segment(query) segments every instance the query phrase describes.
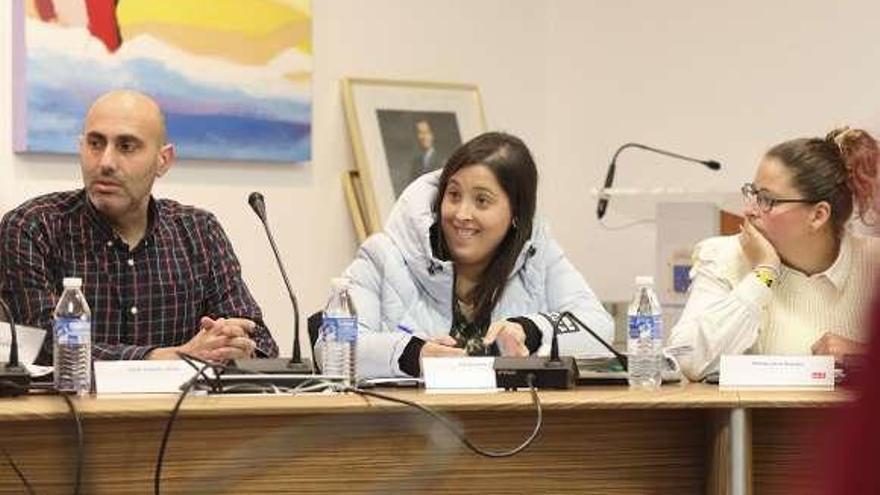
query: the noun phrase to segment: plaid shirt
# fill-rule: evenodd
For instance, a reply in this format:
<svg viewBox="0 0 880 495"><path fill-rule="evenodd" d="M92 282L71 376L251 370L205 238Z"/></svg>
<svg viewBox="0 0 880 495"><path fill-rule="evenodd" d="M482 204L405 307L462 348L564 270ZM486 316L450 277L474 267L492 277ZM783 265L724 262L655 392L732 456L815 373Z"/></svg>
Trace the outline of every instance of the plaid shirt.
<svg viewBox="0 0 880 495"><path fill-rule="evenodd" d="M241 277L240 266L229 241L216 218L208 212L172 201L150 199L148 228L142 241L132 249L116 234L86 198L84 190L48 194L31 200L6 214L0 224L0 292L21 324L52 330L53 312L62 291L62 277L79 277L83 279L83 291L92 311L93 357L97 359L143 359L152 348L182 345L198 333L200 317L241 317L256 321L257 327L252 335L259 356L277 357L277 346L262 320L262 314ZM52 337L49 333L37 362L51 362Z"/></svg>

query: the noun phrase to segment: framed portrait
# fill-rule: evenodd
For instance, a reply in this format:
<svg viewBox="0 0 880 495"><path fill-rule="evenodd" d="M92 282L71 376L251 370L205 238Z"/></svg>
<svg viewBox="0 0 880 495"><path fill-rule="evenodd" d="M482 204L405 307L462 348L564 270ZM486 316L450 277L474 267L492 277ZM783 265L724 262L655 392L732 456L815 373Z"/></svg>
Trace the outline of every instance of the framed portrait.
<svg viewBox="0 0 880 495"><path fill-rule="evenodd" d="M365 210L362 214L367 235L380 230L396 199L411 181L420 175L443 167L450 154L461 144L486 130L485 118L478 88L470 84L348 78L343 80L343 96L346 116L353 147Z"/></svg>

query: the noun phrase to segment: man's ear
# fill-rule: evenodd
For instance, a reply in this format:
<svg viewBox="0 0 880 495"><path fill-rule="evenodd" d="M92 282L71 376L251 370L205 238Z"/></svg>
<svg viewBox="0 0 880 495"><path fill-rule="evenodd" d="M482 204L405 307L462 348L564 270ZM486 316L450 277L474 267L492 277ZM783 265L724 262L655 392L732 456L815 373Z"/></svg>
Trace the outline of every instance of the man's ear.
<svg viewBox="0 0 880 495"><path fill-rule="evenodd" d="M167 143L160 148L158 155L158 159L159 165L157 169L156 176L159 177L163 176L172 166L176 158L176 152L173 143Z"/></svg>
<svg viewBox="0 0 880 495"><path fill-rule="evenodd" d="M832 209L830 204L826 201L822 201L814 205L810 218L810 225L814 230L818 230L831 222L831 217Z"/></svg>

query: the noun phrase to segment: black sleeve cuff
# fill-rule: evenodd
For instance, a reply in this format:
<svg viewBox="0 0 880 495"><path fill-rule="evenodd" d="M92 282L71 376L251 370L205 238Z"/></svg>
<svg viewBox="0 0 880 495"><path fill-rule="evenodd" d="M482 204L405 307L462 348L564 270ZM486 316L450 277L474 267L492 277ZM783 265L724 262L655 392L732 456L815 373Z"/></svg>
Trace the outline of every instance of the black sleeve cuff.
<svg viewBox="0 0 880 495"><path fill-rule="evenodd" d="M508 318L508 321L520 324L524 329L526 336L525 344L528 349L530 354L535 354L542 344L543 334L536 324L530 319L526 317L515 317L513 318Z"/></svg>
<svg viewBox="0 0 880 495"><path fill-rule="evenodd" d="M418 337L412 336L398 359L398 367L404 372L413 377L419 377L421 374L420 360L421 350L426 342Z"/></svg>

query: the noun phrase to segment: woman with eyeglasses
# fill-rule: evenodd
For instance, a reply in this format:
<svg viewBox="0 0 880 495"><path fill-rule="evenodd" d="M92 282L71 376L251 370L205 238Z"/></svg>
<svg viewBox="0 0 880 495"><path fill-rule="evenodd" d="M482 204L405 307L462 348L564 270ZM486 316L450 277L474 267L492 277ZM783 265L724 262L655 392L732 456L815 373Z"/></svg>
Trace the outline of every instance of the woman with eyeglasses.
<svg viewBox="0 0 880 495"><path fill-rule="evenodd" d="M783 142L771 148L761 160L753 182L743 185L744 221L739 235L704 239L695 247L690 293L681 317L671 332L668 346L690 345L693 351L680 359L683 371L694 381L718 369L721 354L748 354L833 355L838 362L848 355L863 353L863 317L872 293L875 263L880 260L880 240L853 234L849 224L854 212L864 220L869 215L880 151L874 138L862 130L845 128L832 131L824 138L802 138Z"/></svg>

